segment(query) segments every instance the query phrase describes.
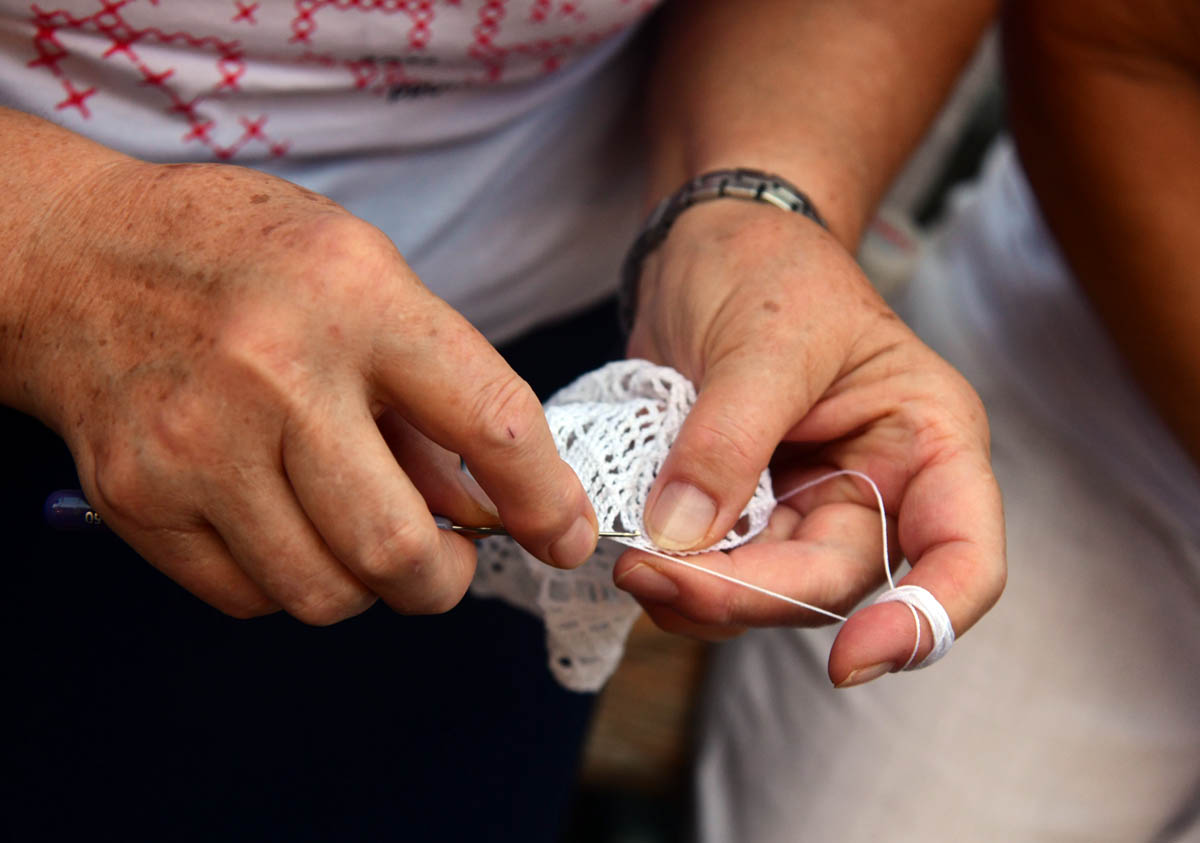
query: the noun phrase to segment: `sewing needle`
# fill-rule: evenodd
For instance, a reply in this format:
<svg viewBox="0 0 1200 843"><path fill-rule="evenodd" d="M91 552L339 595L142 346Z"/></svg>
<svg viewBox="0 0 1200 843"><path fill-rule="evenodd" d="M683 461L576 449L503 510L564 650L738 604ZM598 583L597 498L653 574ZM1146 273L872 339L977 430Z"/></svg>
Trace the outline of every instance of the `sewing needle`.
<svg viewBox="0 0 1200 843"><path fill-rule="evenodd" d="M488 526L474 526L458 525L445 516L435 515L434 519L439 529L448 530L467 537L508 536L509 534L503 526L496 525ZM612 531L600 530L597 535L601 538L638 538L641 534L635 531Z"/></svg>

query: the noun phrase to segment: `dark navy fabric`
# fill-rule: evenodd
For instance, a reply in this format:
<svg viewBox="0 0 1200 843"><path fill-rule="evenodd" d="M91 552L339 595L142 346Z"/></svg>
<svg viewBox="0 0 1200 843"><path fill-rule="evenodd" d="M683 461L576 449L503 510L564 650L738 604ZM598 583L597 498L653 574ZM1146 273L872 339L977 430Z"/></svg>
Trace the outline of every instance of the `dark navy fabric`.
<svg viewBox="0 0 1200 843"><path fill-rule="evenodd" d="M498 602L469 599L442 617L403 617L382 606L330 628L310 628L282 614L240 622L209 608L157 572L112 535L54 533L41 524L40 504L48 492L78 484L69 454L60 440L28 417L0 408L0 527L2 531L4 692L9 701L2 744L10 785L1 789L0 831L13 840L267 840L554 841L574 784L579 748L593 699L558 688L546 670L541 623ZM501 349L543 396L619 353L614 306L608 304Z"/></svg>

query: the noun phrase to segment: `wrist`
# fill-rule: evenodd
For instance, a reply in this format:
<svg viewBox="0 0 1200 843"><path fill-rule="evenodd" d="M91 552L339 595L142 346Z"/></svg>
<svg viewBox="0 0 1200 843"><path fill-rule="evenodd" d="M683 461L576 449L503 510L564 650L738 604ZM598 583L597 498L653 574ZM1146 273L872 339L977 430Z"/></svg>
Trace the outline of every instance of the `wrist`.
<svg viewBox="0 0 1200 843"><path fill-rule="evenodd" d="M57 431L65 381L77 376L83 358L68 356L67 351L87 342L88 284L96 262L94 255L107 247L116 235L115 225L123 218L122 210L134 194L129 166L149 166L103 149L104 154L82 155L51 178L29 181L23 196L5 210L0 270L0 402L35 416Z"/></svg>
<svg viewBox="0 0 1200 843"><path fill-rule="evenodd" d="M780 176L746 167L708 171L691 179L658 203L649 216L628 251L622 265L620 283L620 319L626 334L630 333L637 308L639 283L644 262L664 241L680 216L695 205L718 200L730 199L765 204L784 212L799 214L828 231L828 225L809 197L795 185Z"/></svg>

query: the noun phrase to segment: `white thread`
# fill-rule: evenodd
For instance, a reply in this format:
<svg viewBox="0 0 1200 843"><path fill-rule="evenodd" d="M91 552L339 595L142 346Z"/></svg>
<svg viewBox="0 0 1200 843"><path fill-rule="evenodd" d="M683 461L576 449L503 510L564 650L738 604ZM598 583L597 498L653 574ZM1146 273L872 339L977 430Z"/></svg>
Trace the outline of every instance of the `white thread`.
<svg viewBox="0 0 1200 843"><path fill-rule="evenodd" d="M822 614L839 621L845 621L847 618L833 612L731 576L693 563L679 557L671 556L664 552L635 545L624 539L616 539L632 548L667 560L726 581L739 586L814 612Z"/></svg>
<svg viewBox="0 0 1200 843"><path fill-rule="evenodd" d="M907 670L921 669L930 665L941 659L949 651L955 640L955 633L947 612L937 599L927 590L920 586L905 584L884 592L877 597L874 603L899 602L909 606L910 610L920 611L929 621L933 640L933 647L923 660L915 665L910 664L916 654L916 650L902 669ZM920 640L920 631L918 622L918 647Z"/></svg>
<svg viewBox="0 0 1200 843"><path fill-rule="evenodd" d="M888 544L886 510L879 487L869 475L852 469L842 469L833 471L802 484L777 498L777 502L781 502L810 488L840 476L851 476L862 480L868 484L875 498L880 516L883 564L888 588L873 601L873 605L888 602L900 602L907 606L913 615L916 631L916 639L912 652L900 670L917 670L931 665L947 654L955 639L953 627L943 606L928 590L916 585L896 586L888 560ZM660 551L637 547L654 555L791 604L843 621L848 618L796 599L695 564ZM930 625L933 642L932 650L917 664L913 664L921 645L921 626L918 611L926 617Z"/></svg>
<svg viewBox="0 0 1200 843"><path fill-rule="evenodd" d="M905 604L913 618L916 629L916 634L913 648L901 669L906 671L910 668L919 651L921 640L921 631L920 618L914 606L906 602ZM895 589L883 593L891 595L895 593Z"/></svg>
<svg viewBox="0 0 1200 843"><path fill-rule="evenodd" d="M677 371L635 359L608 365L584 376L555 395L546 406L547 419L561 456L578 474L594 506L602 530L640 529L648 492L696 396L694 386ZM479 562L471 592L502 598L545 619L550 668L561 684L576 690L597 690L617 667L627 634L641 609L632 596L612 584L614 563L627 546L781 601L844 622L846 617L686 560L683 554L662 551L644 535L633 540L601 541L593 558L575 571L561 571L542 564L509 539L496 536L479 542ZM870 486L879 508L884 567L888 588L875 602L902 601L912 612L918 635L913 651L902 670L926 667L943 656L955 639L945 608L926 590L914 585L895 586L889 563L886 510L879 488L868 475L850 468L830 472L787 492L780 501L841 475L859 478ZM734 530L702 553L731 549L746 543L764 529L776 503L768 471L764 470L751 500ZM920 611L928 620L935 640L930 653L917 665L912 664L921 645Z"/></svg>

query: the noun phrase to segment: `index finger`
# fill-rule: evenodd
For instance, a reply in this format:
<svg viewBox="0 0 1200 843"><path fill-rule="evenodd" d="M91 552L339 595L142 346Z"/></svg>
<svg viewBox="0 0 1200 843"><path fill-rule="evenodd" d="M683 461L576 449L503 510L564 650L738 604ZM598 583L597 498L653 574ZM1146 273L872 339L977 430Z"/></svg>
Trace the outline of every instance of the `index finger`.
<svg viewBox="0 0 1200 843"><path fill-rule="evenodd" d="M541 405L531 388L517 375L481 334L442 301L436 299L423 329L395 339L381 357L376 382L384 397L427 437L462 456L473 475L494 502L509 533L532 554L543 561L567 569L585 561L595 549L598 529L595 513L575 472L560 458Z"/></svg>

